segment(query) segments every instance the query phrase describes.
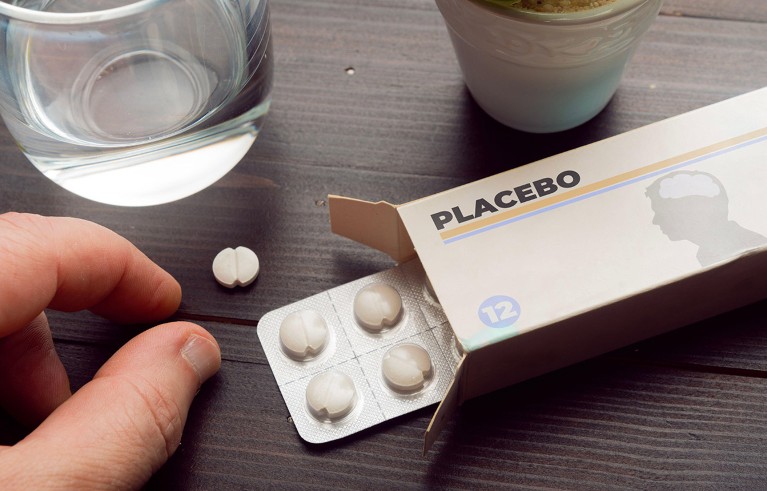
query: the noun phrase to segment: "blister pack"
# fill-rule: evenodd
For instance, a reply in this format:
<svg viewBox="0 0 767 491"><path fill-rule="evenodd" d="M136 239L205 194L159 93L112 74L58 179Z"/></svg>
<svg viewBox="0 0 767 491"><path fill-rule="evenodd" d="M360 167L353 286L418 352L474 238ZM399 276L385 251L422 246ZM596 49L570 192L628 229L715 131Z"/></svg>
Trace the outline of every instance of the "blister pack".
<svg viewBox="0 0 767 491"><path fill-rule="evenodd" d="M440 401L446 393L461 355L447 320L429 285L420 263L417 259L329 290L270 312L260 320L257 332L275 378L300 436L309 443L323 443L347 436L382 422Z"/></svg>

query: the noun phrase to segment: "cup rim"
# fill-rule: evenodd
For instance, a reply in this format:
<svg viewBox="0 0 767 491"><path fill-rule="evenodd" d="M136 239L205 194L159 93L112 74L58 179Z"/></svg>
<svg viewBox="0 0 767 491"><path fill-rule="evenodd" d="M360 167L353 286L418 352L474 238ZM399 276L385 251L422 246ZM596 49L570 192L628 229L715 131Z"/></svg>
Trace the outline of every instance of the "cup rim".
<svg viewBox="0 0 767 491"><path fill-rule="evenodd" d="M160 5L167 3L172 0L137 0L132 3L118 7L88 12L66 13L40 11L0 2L0 15L13 20L37 24L60 25L86 24L91 23L114 20L142 13Z"/></svg>
<svg viewBox="0 0 767 491"><path fill-rule="evenodd" d="M649 0L618 0L599 7L567 13L552 13L522 10L513 8L505 8L497 6L483 0L468 0L499 15L530 23L556 25L574 25L590 23L618 15L646 3Z"/></svg>

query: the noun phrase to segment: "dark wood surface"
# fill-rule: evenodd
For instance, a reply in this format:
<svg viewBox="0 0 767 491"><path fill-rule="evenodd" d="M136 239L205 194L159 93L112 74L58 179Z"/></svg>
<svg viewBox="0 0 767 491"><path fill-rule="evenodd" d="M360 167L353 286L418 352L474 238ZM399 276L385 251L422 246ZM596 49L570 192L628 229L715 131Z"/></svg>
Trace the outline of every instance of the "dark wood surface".
<svg viewBox="0 0 767 491"><path fill-rule="evenodd" d="M336 443L318 446L303 443L296 433L255 334L259 318L268 311L394 265L386 256L334 235L328 230L327 193L400 203L437 192L767 85L767 1L669 0L639 48L613 101L598 117L579 128L556 135L528 135L505 128L489 118L475 105L464 87L442 20L432 0L271 0L276 69L274 102L264 130L243 162L213 187L174 204L138 209L103 206L69 194L41 176L22 156L3 127L0 133L0 212L10 210L87 218L125 235L180 281L185 297L176 318L196 321L208 328L222 344L224 362L221 372L203 387L192 409L180 449L147 486L156 489L362 488L385 489L425 488L604 489L767 489L767 301L465 403L428 456L421 457L422 436L434 407L419 410ZM87 313L50 314L56 345L76 388L82 386L119 345L137 332L137 328L115 326ZM228 290L217 286L208 266L220 248L241 245L253 248L263 263L258 281L246 289ZM0 443L13 443L24 434L8 417L0 418Z"/></svg>

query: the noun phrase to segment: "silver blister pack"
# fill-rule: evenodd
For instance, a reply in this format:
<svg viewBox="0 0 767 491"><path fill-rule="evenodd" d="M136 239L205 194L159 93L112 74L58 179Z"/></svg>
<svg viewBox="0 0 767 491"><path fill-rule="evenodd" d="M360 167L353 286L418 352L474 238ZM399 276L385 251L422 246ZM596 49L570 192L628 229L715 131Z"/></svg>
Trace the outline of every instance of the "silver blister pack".
<svg viewBox="0 0 767 491"><path fill-rule="evenodd" d="M446 318L434 296L419 261L413 260L388 270L365 277L269 312L259 322L257 333L275 378L300 436L309 443L322 443L338 439L442 400L452 379L461 356Z"/></svg>

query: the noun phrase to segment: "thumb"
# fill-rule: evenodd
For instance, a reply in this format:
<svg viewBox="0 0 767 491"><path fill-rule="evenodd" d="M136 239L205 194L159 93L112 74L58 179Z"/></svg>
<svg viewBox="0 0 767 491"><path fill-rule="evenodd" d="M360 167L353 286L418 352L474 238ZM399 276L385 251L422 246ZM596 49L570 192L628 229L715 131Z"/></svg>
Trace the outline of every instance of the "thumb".
<svg viewBox="0 0 767 491"><path fill-rule="evenodd" d="M144 332L129 342L107 361L94 378L57 409L30 435L14 447L0 451L0 481L10 482L12 488L41 489L51 486L82 489L137 488L147 481L167 460L179 445L189 407L201 384L220 369L220 350L214 338L201 327L184 321L159 326Z"/></svg>

